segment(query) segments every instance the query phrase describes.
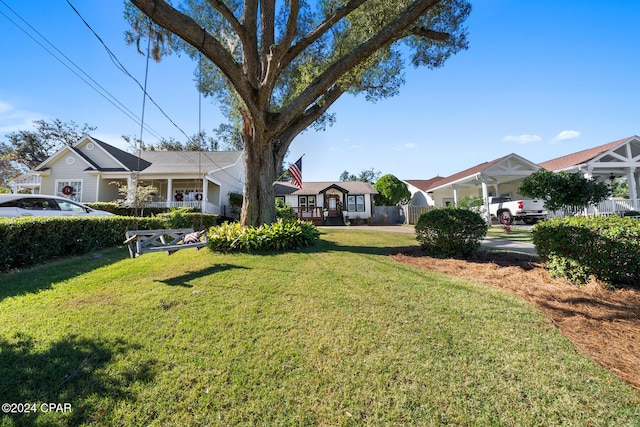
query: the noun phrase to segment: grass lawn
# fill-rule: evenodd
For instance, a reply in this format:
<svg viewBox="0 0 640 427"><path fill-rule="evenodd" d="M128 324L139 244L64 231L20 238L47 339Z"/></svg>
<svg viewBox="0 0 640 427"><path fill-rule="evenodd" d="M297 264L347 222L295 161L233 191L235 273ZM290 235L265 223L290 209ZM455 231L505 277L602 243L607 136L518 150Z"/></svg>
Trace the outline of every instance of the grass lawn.
<svg viewBox="0 0 640 427"><path fill-rule="evenodd" d="M581 354L537 310L512 295L478 284L396 263L386 255L395 248L416 244L413 234L330 229L316 246L298 253L266 255L228 255L184 249L171 256L150 253L131 261L125 248L103 251L102 256L68 259L16 273L0 275L0 402L37 403L37 412L28 415L0 414L1 425L117 425L184 426L207 425L314 425L599 426L637 426L640 422L640 394ZM71 412L43 412L40 402L71 403Z"/></svg>

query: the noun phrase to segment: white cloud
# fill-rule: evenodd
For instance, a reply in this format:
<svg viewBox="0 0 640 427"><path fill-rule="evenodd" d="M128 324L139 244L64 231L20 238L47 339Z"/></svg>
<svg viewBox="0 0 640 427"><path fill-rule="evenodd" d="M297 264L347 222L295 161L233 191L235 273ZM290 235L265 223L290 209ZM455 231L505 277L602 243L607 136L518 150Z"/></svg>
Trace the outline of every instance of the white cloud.
<svg viewBox="0 0 640 427"><path fill-rule="evenodd" d="M533 142L538 142L542 140L541 136L535 135L524 134L522 135L508 135L503 138L504 141L509 142L514 142L520 144L525 144Z"/></svg>
<svg viewBox="0 0 640 427"><path fill-rule="evenodd" d="M33 128L33 121L44 118L42 115L32 112L17 109L12 105L6 102L0 100L0 132L7 133L22 130L28 130Z"/></svg>
<svg viewBox="0 0 640 427"><path fill-rule="evenodd" d="M560 141L572 139L579 137L582 134L578 131L574 130L563 130L555 137L554 137L552 141Z"/></svg>
<svg viewBox="0 0 640 427"><path fill-rule="evenodd" d="M393 151L401 151L414 149L418 147L419 146L415 143L406 143L402 145L397 145L393 147L392 148Z"/></svg>

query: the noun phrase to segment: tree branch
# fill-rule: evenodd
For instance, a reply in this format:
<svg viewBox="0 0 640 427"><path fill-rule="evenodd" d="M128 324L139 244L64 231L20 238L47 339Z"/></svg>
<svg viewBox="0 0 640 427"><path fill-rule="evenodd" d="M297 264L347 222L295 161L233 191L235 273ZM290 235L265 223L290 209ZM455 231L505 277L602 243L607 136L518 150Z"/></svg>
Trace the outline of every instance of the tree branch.
<svg viewBox="0 0 640 427"><path fill-rule="evenodd" d="M243 73L241 65L236 62L231 54L219 43L217 39L203 29L196 21L172 7L165 0L130 0L134 5L153 20L157 24L180 37L200 51L220 69L249 108L254 111L255 107L249 104L254 98L254 89Z"/></svg>
<svg viewBox="0 0 640 427"><path fill-rule="evenodd" d="M330 88L345 74L358 65L364 62L379 49L406 36L406 31L428 10L436 5L441 0L421 0L411 4L392 21L372 37L356 47L348 54L331 65L320 75L314 79L298 97L282 110L281 115L283 122L290 122L298 113L312 103Z"/></svg>
<svg viewBox="0 0 640 427"><path fill-rule="evenodd" d="M243 26L247 32L246 40L243 40L243 60L245 73L252 86L257 89L260 76L259 63L258 42L257 38L258 4L258 0L245 0L244 7Z"/></svg>
<svg viewBox="0 0 640 427"><path fill-rule="evenodd" d="M367 1L368 0L352 0L338 9L332 14L326 17L326 19L317 26L294 45L290 47L288 46L282 57L278 59L278 72L285 68L295 57L320 38L338 22Z"/></svg>
<svg viewBox="0 0 640 427"><path fill-rule="evenodd" d="M452 36L448 33L440 32L436 31L423 27L419 27L411 30L410 33L418 36L427 38L438 41L447 41Z"/></svg>
<svg viewBox="0 0 640 427"><path fill-rule="evenodd" d="M263 80L267 70L271 49L275 42L274 28L275 26L275 0L261 0L260 4L261 20L260 18L261 28L261 54L260 52L261 67L260 80Z"/></svg>
<svg viewBox="0 0 640 427"><path fill-rule="evenodd" d="M238 20L231 10L220 0L208 0L208 1L212 8L220 13L228 22L239 37L242 40L247 37L245 36L246 30Z"/></svg>

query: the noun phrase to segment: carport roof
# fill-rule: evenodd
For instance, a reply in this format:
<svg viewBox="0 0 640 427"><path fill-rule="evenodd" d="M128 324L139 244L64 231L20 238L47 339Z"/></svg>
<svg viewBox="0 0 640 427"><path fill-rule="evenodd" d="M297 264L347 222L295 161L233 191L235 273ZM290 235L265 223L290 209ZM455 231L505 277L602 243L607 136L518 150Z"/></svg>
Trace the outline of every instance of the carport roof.
<svg viewBox="0 0 640 427"><path fill-rule="evenodd" d="M532 172L539 169L538 165L514 153L490 161L484 162L459 172L447 177L435 177L428 180L405 180L409 183L423 191L432 191L449 187L455 184L469 184L472 182L477 182L478 175L483 175L485 180L493 179L496 181L505 182L526 176Z"/></svg>

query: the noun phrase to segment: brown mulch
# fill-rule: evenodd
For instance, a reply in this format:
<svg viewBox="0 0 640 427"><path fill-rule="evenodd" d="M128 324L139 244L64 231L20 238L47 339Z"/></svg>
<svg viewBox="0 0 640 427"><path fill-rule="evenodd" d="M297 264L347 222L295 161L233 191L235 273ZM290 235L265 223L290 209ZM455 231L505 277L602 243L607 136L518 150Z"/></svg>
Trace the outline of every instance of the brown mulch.
<svg viewBox="0 0 640 427"><path fill-rule="evenodd" d="M505 252L480 251L475 259L465 261L461 260L432 258L424 255L418 247L392 256L398 262L410 264L425 270L436 271L490 285L518 295L536 306L557 325L560 332L593 360L640 391L640 289L626 289L610 290L596 282L580 286L562 280L551 278L537 258L531 256Z"/></svg>

